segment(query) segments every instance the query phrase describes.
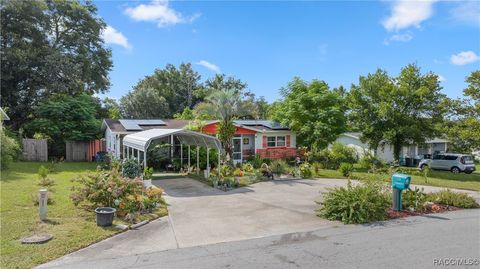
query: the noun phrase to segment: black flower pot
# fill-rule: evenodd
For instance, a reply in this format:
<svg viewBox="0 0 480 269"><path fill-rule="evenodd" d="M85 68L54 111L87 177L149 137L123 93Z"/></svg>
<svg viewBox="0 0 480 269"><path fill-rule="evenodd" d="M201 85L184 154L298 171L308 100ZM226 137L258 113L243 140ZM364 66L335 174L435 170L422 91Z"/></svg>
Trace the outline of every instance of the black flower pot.
<svg viewBox="0 0 480 269"><path fill-rule="evenodd" d="M110 226L112 225L115 213L116 213L116 209L115 208L107 207L100 207L95 209L96 215L96 220L97 226L105 227Z"/></svg>

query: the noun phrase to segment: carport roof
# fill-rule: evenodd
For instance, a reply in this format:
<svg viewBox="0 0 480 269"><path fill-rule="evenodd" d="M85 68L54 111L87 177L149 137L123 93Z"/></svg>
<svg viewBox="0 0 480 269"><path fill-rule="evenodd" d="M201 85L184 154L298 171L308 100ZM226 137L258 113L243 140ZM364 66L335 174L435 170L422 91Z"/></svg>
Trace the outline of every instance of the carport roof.
<svg viewBox="0 0 480 269"><path fill-rule="evenodd" d="M148 130L131 134L125 136L123 140L123 145L128 147L137 149L143 151L145 151L153 140L174 135L179 139L182 144L205 147L212 148L221 149L221 143L218 138L212 136L197 132L181 129L151 129Z"/></svg>

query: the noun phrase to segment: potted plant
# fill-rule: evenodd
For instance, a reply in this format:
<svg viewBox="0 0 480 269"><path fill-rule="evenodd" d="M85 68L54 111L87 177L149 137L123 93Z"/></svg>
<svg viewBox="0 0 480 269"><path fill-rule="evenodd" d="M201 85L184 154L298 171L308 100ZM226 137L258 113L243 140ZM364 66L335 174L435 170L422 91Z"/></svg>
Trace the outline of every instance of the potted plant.
<svg viewBox="0 0 480 269"><path fill-rule="evenodd" d="M114 217L116 210L115 208L107 207L99 207L95 209L96 216L96 220L97 226L105 227L110 226L112 225Z"/></svg>
<svg viewBox="0 0 480 269"><path fill-rule="evenodd" d="M148 167L144 168L143 182L145 187L148 187L152 185L153 169L153 167Z"/></svg>

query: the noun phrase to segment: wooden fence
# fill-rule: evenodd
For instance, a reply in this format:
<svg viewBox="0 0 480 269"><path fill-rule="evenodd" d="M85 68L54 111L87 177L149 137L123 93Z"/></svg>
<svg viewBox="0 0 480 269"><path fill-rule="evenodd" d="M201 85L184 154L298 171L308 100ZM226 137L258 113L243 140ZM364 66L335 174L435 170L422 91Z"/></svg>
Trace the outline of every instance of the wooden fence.
<svg viewBox="0 0 480 269"><path fill-rule="evenodd" d="M105 148L103 144L105 143L100 140L93 140L91 141L66 141L66 161L93 161L94 157L97 152L101 151Z"/></svg>
<svg viewBox="0 0 480 269"><path fill-rule="evenodd" d="M22 156L24 160L33 161L48 161L48 154L47 139L24 139L22 140L23 148Z"/></svg>

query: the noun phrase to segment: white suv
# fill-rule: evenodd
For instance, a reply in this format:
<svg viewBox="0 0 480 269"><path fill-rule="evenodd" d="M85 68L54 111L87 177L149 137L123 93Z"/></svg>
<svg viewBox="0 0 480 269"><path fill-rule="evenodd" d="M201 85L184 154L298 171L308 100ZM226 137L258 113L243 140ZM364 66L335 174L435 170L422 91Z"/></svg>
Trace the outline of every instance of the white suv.
<svg viewBox="0 0 480 269"><path fill-rule="evenodd" d="M470 155L459 154L447 153L435 155L430 159L425 159L421 160L419 164L419 168L423 170L428 165L431 169L440 170L447 170L456 173L464 172L469 174L475 171L475 166L473 157Z"/></svg>

